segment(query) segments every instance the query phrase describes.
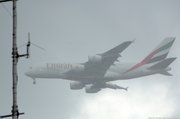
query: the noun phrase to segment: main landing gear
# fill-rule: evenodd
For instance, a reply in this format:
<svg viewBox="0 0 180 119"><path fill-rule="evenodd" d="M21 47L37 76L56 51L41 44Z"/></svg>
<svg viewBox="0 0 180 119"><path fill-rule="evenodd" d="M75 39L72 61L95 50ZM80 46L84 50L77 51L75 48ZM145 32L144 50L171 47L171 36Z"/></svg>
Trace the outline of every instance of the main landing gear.
<svg viewBox="0 0 180 119"><path fill-rule="evenodd" d="M36 79L35 78L31 78L33 79L33 83L35 86L36 83Z"/></svg>

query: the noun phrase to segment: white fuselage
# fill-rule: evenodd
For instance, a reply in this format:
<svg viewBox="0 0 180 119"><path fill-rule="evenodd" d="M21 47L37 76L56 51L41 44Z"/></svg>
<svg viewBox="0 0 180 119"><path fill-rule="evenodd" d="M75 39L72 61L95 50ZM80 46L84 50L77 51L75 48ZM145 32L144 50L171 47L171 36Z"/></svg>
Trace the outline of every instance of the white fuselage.
<svg viewBox="0 0 180 119"><path fill-rule="evenodd" d="M27 72L25 72L26 75L33 78L49 78L64 79L78 81L86 82L94 80L98 80L98 77L94 77L94 75L92 74L88 74L83 71L77 71L79 72L74 71L73 66L75 64L69 63L43 63L35 65L34 66L29 68ZM146 76L149 75L156 74L160 72L159 70L152 70L146 69L150 66L148 65L144 65L133 70L128 72L125 72L137 64L119 63L117 64L114 65L116 66L111 66L107 71L103 78L100 79L104 79L106 81L122 80L129 79ZM166 70L165 68L164 70Z"/></svg>

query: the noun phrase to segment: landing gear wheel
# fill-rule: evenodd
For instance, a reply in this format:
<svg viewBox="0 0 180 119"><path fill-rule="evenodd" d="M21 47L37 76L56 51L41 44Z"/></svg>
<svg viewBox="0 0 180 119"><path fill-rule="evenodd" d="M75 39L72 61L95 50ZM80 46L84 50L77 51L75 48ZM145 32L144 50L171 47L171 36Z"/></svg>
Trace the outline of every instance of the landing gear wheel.
<svg viewBox="0 0 180 119"><path fill-rule="evenodd" d="M34 77L33 80L33 84L36 84L36 81Z"/></svg>
<svg viewBox="0 0 180 119"><path fill-rule="evenodd" d="M34 86L36 83L35 79L33 82Z"/></svg>

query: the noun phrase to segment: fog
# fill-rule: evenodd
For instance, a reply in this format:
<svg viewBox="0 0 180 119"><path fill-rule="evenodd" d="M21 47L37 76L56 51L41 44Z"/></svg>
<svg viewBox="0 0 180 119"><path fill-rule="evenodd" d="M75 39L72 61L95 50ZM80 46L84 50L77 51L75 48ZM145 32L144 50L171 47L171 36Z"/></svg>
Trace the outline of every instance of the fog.
<svg viewBox="0 0 180 119"><path fill-rule="evenodd" d="M173 1L129 1L103 0L97 1L93 0L89 1L73 1L53 0L55 1L39 0L37 1L19 0L17 6L17 15L18 19L17 34L17 44L19 46L27 42L28 38L28 32L31 32L31 42L46 49L44 51L32 45L30 50L31 55L29 59L21 58L18 63L18 106L19 112L25 112L25 115L19 117L25 119L34 118L32 119L47 118L80 119L80 118L93 119L97 119L102 118L107 119L111 118L116 119L122 118L133 119L147 119L150 117L176 117L180 118L179 108L180 93L179 68L180 62L178 58L169 66L173 69L169 72L174 76L165 76L160 74L128 80L120 80L111 82L120 86L129 86L128 91L120 90L104 89L97 93L93 94L87 94L84 89L80 90L71 90L69 84L71 81L60 79L36 79L36 85L33 84L33 80L23 74L30 67L36 64L44 62L64 62L83 63L88 61L88 55L103 53L120 44L127 41L137 40L121 53L122 57L118 58L119 62L133 63L137 64L143 60L161 41L167 37L177 37L167 57L179 57L180 52L179 43L180 19L179 10L179 1L171 0ZM0 49L1 58L0 67L1 76L0 85L0 115L10 114L12 109L12 60L11 56L12 48L12 18L2 5L0 5L0 34L1 38ZM3 3L12 14L12 2ZM19 54L26 53L26 47L18 48Z"/></svg>

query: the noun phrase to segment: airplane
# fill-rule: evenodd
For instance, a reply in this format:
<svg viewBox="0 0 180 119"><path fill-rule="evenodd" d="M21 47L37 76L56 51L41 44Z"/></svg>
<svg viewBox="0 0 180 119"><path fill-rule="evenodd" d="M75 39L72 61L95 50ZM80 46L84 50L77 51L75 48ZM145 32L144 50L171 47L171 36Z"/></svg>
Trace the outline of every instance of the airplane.
<svg viewBox="0 0 180 119"><path fill-rule="evenodd" d="M36 83L35 78L48 78L63 79L73 81L75 82L70 82L70 89L74 90L78 90L84 88L86 93L96 93L105 88L116 89L123 89L127 91L129 87L122 87L115 84L110 83L111 81L122 80L132 79L140 77L152 75L157 74L161 74L167 76L173 76L168 72L172 69L168 66L177 58L166 58L170 50L170 49L176 38L174 37L167 37L146 57L140 62L135 64L133 63L123 63L119 62L118 58L121 57L120 53L126 49L133 41L127 41L105 52L100 54L90 55L88 57L88 61L87 61L83 63L66 63L58 62L52 63L48 62L37 64L29 68L25 73L26 76L33 78L34 82L33 81L34 85Z"/></svg>

